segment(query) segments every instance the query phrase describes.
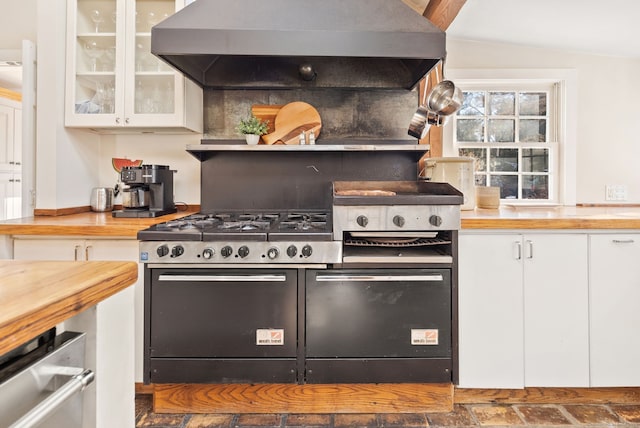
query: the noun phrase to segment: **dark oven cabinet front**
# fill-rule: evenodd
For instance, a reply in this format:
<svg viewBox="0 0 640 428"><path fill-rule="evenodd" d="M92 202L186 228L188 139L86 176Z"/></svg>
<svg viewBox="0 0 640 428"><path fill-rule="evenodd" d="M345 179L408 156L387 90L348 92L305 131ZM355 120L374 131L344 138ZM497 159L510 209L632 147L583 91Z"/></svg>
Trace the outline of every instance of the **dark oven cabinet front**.
<svg viewBox="0 0 640 428"><path fill-rule="evenodd" d="M339 382L352 383L413 382L450 382L452 366L452 322L451 269L346 269L342 270L309 270L306 274L306 342L305 381L311 383L330 383Z"/></svg>
<svg viewBox="0 0 640 428"><path fill-rule="evenodd" d="M297 270L243 270L159 268L146 273L145 294L145 373L151 383L227 383L296 382L297 310Z"/></svg>

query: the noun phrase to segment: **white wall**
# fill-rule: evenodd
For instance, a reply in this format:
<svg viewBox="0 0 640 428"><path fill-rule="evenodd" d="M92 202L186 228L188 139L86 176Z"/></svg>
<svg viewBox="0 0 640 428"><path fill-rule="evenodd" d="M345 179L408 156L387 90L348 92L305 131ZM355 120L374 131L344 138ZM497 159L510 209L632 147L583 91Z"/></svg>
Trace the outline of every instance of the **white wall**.
<svg viewBox="0 0 640 428"><path fill-rule="evenodd" d="M167 165L173 170L177 171L174 175L174 201L189 204L200 204L200 161L187 152L184 148L189 144L199 144L202 136L198 134L184 135L167 135L146 134L142 135L126 135L102 136L99 169L100 173L99 186L113 187L118 179L118 175L112 166L111 159L115 157L136 160L142 160L146 164L154 164ZM115 202L120 203L120 195Z"/></svg>
<svg viewBox="0 0 640 428"><path fill-rule="evenodd" d="M576 203L611 203L605 200L605 184L625 184L628 189L628 200L624 203L640 203L640 169L636 163L640 156L640 119L637 115L637 106L640 95L640 60L590 55L561 51L501 44L455 40L448 39L447 68L463 69L468 68L505 68L509 69L526 68L568 68L577 70L578 88L577 182Z"/></svg>
<svg viewBox="0 0 640 428"><path fill-rule="evenodd" d="M37 160L37 208L61 208L88 205L91 188L95 186L113 186L117 177L111 166L111 157L126 157L150 163L165 164L176 170L175 200L191 204L199 202L199 162L184 151L187 144L198 144L198 135L176 136L138 135L104 136L64 128L63 108L64 98L64 0L38 0L38 127ZM640 157L640 144L634 140L640 135L640 121L636 117L636 98L640 91L640 60L606 57L510 45L474 42L448 39L448 67L459 69L470 68L568 68L577 70L578 86L577 203L605 203L604 188L606 184L626 184L628 188L628 203L640 203L640 170L635 163Z"/></svg>

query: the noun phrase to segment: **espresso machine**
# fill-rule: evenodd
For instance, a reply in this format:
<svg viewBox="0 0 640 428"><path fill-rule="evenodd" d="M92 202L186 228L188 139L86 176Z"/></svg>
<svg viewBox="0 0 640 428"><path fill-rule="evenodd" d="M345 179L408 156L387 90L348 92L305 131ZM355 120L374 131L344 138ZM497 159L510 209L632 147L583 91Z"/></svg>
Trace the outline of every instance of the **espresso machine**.
<svg viewBox="0 0 640 428"><path fill-rule="evenodd" d="M176 171L165 165L142 165L140 166L126 166L121 170L120 177L125 186L121 191L123 209L112 211L113 217L141 218L158 217L166 214L175 213L177 210L174 203L174 196L173 175Z"/></svg>

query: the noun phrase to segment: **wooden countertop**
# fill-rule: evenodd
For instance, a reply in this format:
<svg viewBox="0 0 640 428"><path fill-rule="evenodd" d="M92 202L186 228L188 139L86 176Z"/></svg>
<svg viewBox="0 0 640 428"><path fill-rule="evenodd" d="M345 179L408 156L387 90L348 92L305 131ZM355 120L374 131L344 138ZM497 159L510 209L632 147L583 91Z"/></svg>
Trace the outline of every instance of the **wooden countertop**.
<svg viewBox="0 0 640 428"><path fill-rule="evenodd" d="M89 212L57 216L38 216L0 221L0 235L65 235L111 237L127 237L135 239L137 232L155 224L182 217L197 212L192 209L185 211L180 211L176 213L154 218L114 218L110 212L103 213Z"/></svg>
<svg viewBox="0 0 640 428"><path fill-rule="evenodd" d="M478 209L461 212L462 229L640 229L640 206L631 205L627 207L620 206L612 207L559 206L551 207L524 207L502 206L498 209ZM0 221L0 235L81 236L136 238L137 232L155 224L182 217L196 212L194 209L156 218L115 218L109 213L98 213L90 212L59 216L40 216Z"/></svg>
<svg viewBox="0 0 640 428"><path fill-rule="evenodd" d="M461 217L462 229L613 229L640 229L640 206L631 205L614 207L592 206L563 206L529 207L502 206L498 209L478 209L466 211L461 211Z"/></svg>
<svg viewBox="0 0 640 428"><path fill-rule="evenodd" d="M38 261L0 260L0 344L0 355L5 353L73 316L128 287L137 281L138 265L134 262L92 261L81 262L69 261Z"/></svg>

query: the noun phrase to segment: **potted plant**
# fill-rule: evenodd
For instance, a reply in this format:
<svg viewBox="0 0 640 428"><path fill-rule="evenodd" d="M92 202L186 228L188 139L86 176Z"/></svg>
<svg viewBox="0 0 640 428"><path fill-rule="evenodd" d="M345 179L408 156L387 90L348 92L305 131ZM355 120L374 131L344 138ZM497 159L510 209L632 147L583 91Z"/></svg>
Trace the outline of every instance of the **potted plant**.
<svg viewBox="0 0 640 428"><path fill-rule="evenodd" d="M263 121L252 114L250 117L243 119L242 118L236 128L237 132L245 135L246 143L252 145L258 143L260 136L264 135L268 133L268 121L266 120Z"/></svg>

